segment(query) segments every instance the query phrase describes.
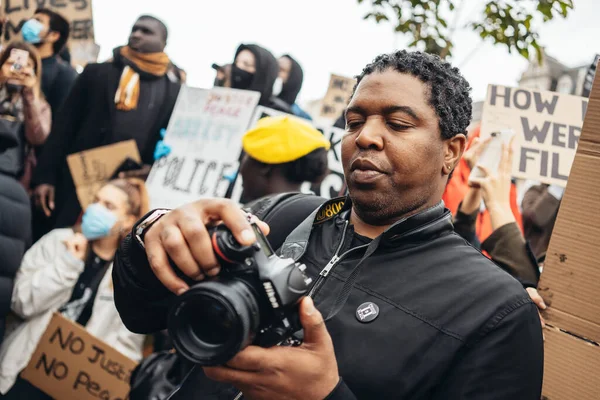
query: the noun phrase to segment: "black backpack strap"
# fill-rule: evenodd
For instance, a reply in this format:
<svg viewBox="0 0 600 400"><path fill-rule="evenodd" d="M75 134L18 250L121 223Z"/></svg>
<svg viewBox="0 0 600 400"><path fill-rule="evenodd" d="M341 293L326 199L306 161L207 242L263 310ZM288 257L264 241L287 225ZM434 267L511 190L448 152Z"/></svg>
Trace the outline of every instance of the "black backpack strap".
<svg viewBox="0 0 600 400"><path fill-rule="evenodd" d="M302 193L294 192L287 192L273 195L266 196L258 199L246 204L243 208L246 211L254 215L261 220L262 220L277 206L285 200L297 196L302 195Z"/></svg>
<svg viewBox="0 0 600 400"><path fill-rule="evenodd" d="M271 231L267 238L274 249L278 249L282 246L288 235L304 221L308 219L312 222L314 218L311 213L313 213L321 207L328 200L318 196L295 192L272 195L262 198L247 204L243 209L255 215L270 226Z"/></svg>

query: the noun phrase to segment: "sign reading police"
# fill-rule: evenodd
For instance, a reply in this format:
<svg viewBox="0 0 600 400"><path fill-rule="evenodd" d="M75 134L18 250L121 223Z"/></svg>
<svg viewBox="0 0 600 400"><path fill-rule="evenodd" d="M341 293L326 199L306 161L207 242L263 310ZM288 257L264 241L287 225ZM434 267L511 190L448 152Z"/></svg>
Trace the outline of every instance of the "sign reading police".
<svg viewBox="0 0 600 400"><path fill-rule="evenodd" d="M586 98L551 92L538 92L525 89L490 85L483 111L481 130L482 140L490 137L491 133L512 128L516 134L519 147L515 153L513 168L513 176L517 178L537 180L543 183L565 186L575 155L588 102Z"/></svg>
<svg viewBox="0 0 600 400"><path fill-rule="evenodd" d="M183 86L181 90L165 136L165 143L171 147L171 153L155 163L149 176L147 182L152 208L175 208L203 197L224 197L230 184L227 177L235 174L238 168L238 158L241 151L241 139L247 128L260 96L257 92L220 88L208 90Z"/></svg>

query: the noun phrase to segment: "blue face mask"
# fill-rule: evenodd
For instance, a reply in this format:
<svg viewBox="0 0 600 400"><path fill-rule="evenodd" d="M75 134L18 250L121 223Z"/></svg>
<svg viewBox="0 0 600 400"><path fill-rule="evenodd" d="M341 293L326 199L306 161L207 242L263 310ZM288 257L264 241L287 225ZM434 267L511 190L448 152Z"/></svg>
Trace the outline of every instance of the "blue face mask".
<svg viewBox="0 0 600 400"><path fill-rule="evenodd" d="M97 203L89 205L84 214L81 227L83 235L89 240L93 240L103 238L109 236L113 227L114 227L117 222L117 217L103 206Z"/></svg>
<svg viewBox="0 0 600 400"><path fill-rule="evenodd" d="M41 43L42 39L40 35L44 28L44 25L40 22L34 19L29 19L23 26L21 32L24 40L29 43L34 44Z"/></svg>

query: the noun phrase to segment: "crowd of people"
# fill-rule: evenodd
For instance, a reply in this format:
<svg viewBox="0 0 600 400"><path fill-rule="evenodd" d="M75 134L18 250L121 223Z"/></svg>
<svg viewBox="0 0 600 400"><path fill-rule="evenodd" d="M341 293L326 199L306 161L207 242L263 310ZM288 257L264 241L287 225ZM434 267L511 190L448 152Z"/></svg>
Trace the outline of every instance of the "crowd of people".
<svg viewBox="0 0 600 400"><path fill-rule="evenodd" d="M146 358L151 352L172 354L172 343L165 329L169 302L195 282L219 273L204 223L223 220L241 244L253 241L242 209L260 218L273 248L280 249L292 231L332 202L326 199L298 193L303 182L317 184L326 177L330 142L310 124L311 117L296 103L304 78L301 64L287 53L278 59L268 50L256 44L240 44L230 64L215 65L215 86L260 92L259 104L290 115L265 118L243 136L239 174L244 185L240 204L224 199L205 199L176 210L150 213L144 181L153 163L170 152L162 140L186 74L165 53L169 30L159 19L143 14L134 24L126 45L114 49L112 59L86 66L79 75L69 64L65 50L69 35L69 21L50 9L38 9L22 27L22 34L4 46L0 60L0 399L44 399L51 398L18 375L27 365L53 313L58 311L136 362L143 360L132 380L131 399L164 399L178 386L178 398L235 399L240 391L249 398L353 399L358 398L507 399L540 399L543 370L542 314L546 306L536 289L564 188L529 181L518 187L511 177L512 146L505 145L498 170L489 170L477 163L489 141L479 139L479 125L472 126L470 87L458 70L433 55L401 51L380 56L360 73L348 108L335 123L348 131L342 142L342 158L348 191L342 206L314 223L301 258L311 276L326 276L317 292L299 305L305 341L298 346L243 350L225 367L198 368L177 364L178 374L151 367L165 358ZM92 204L82 210L67 162L67 155L131 139L137 144L143 164L138 170L120 169L98 192ZM361 323L354 314L365 304L377 304L379 323ZM17 66L13 50L27 51L27 63ZM477 168L480 177L468 179Z"/></svg>

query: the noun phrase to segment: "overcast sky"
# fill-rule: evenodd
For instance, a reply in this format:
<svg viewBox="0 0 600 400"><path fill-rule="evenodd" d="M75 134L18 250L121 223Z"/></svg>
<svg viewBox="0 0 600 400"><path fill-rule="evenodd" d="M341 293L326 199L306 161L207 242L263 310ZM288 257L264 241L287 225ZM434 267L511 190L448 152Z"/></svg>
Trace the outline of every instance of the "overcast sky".
<svg viewBox="0 0 600 400"><path fill-rule="evenodd" d="M96 41L101 46L100 61L110 57L113 48L126 42L131 27L138 15L148 13L160 18L169 26L170 33L167 52L173 61L188 72L190 87L211 87L215 74L210 64L231 62L239 43L257 43L269 49L277 57L288 52L303 65L305 80L299 99L302 103L325 95L330 72L353 77L378 54L404 48L408 42L406 37L393 35L391 25L380 25L362 19L369 6L358 5L356 0L107 0L95 0L94 5L94 17ZM514 86L528 63L518 55L510 55L505 48L482 42L478 35L466 29L456 31L453 63L459 66L473 87L474 100L483 100L489 83ZM541 42L547 49L548 54L571 66L590 64L596 53L600 53L600 0L574 0L576 9L568 18L549 23L541 29ZM465 0L465 5L461 13L462 24L478 16L483 0Z"/></svg>

